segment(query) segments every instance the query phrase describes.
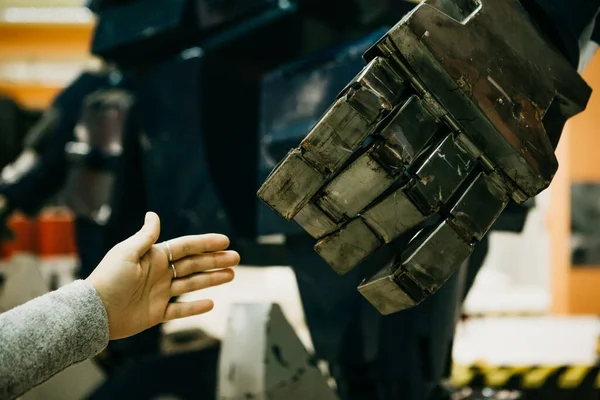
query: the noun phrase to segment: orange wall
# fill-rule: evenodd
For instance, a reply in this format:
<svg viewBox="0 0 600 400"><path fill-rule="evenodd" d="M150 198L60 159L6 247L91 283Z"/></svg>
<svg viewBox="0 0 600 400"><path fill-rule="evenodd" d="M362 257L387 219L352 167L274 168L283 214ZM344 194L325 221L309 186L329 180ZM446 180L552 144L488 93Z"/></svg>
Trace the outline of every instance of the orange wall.
<svg viewBox="0 0 600 400"><path fill-rule="evenodd" d="M89 59L89 49L94 27L93 23L59 24L13 23L6 23L0 22L0 62L21 61L36 62L40 61L61 60L72 61ZM8 82L2 81L0 85L0 93L13 97L19 103L26 108L41 109L46 108L62 87L55 85L45 85L35 82Z"/></svg>
<svg viewBox="0 0 600 400"><path fill-rule="evenodd" d="M569 313L569 306L570 254L569 242L570 230L570 178L569 161L570 130L568 125L562 136L556 153L560 164L559 169L551 185L551 201L548 218L548 226L551 244L551 281L552 303L551 311L555 314L564 315Z"/></svg>
<svg viewBox="0 0 600 400"><path fill-rule="evenodd" d="M34 57L38 59L62 59L79 58L88 54L94 24L88 23L60 24L25 23L0 23L0 52L3 61L27 59Z"/></svg>
<svg viewBox="0 0 600 400"><path fill-rule="evenodd" d="M585 112L577 116L571 120L568 129L568 133L570 142L569 155L569 164L571 180L577 182L596 182L600 183L600 54L597 54L592 60L583 75L587 82L594 91Z"/></svg>
<svg viewBox="0 0 600 400"><path fill-rule="evenodd" d="M600 314L600 268L572 268L570 260L570 187L572 183L600 182L600 52L593 59L582 76L594 90L586 111L572 119L568 124L562 137L557 153L561 168L551 186L551 203L548 223L552 245L552 284L553 304L552 311L557 314Z"/></svg>

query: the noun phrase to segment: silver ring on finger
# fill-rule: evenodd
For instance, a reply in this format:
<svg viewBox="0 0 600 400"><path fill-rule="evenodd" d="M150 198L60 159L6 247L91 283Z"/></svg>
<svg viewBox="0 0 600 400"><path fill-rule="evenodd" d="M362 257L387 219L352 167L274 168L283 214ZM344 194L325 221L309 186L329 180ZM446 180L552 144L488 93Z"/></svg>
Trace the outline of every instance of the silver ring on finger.
<svg viewBox="0 0 600 400"><path fill-rule="evenodd" d="M173 273L173 279L176 279L177 278L177 274L176 269L174 263L170 263L171 268Z"/></svg>
<svg viewBox="0 0 600 400"><path fill-rule="evenodd" d="M164 243L166 244L165 245L167 250L168 256L168 260L169 264L172 264L173 260L173 256L171 247L168 241Z"/></svg>

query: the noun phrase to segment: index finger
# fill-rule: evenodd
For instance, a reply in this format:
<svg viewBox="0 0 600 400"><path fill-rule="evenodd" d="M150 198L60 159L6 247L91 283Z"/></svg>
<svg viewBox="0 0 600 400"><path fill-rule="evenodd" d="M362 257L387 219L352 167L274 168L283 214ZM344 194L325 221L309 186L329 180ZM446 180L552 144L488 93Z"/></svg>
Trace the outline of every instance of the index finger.
<svg viewBox="0 0 600 400"><path fill-rule="evenodd" d="M173 261L189 256L198 255L204 253L226 250L230 243L229 237L221 234L203 234L201 235L192 235L175 238L168 241L172 254ZM168 253L166 242L161 244L166 254Z"/></svg>

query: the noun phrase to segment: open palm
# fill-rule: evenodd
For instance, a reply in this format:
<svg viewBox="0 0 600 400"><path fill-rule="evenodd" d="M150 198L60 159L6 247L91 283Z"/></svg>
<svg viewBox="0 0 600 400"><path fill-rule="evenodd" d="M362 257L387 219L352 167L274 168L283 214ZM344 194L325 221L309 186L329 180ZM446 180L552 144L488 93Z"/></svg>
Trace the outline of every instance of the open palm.
<svg viewBox="0 0 600 400"><path fill-rule="evenodd" d="M160 235L160 220L156 214L148 212L143 228L133 236L117 245L110 250L88 279L98 292L104 303L108 317L111 340L132 336L163 321L197 315L210 311L213 307L213 301L208 299L186 303L182 302L170 302L171 298L187 293L230 282L235 276L231 268L239 263L239 255L234 251L226 251L230 241L226 236L218 234L210 234L179 237L166 243L154 244ZM172 267L169 262L169 250L172 255ZM173 267L178 275L174 279Z"/></svg>

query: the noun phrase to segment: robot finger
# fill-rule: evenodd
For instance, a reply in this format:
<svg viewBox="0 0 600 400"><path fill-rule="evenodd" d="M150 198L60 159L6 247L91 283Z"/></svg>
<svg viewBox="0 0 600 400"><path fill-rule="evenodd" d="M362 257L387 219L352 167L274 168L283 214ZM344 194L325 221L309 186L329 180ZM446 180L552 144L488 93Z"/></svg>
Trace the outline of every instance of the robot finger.
<svg viewBox="0 0 600 400"><path fill-rule="evenodd" d="M478 172L470 176L466 189L451 206L438 224L423 230L412 240L396 262L391 262L363 281L359 287L361 294L384 315L391 314L415 306L434 293L456 272L471 253L474 246L487 232L508 203L509 197L494 181L494 177L484 172Z"/></svg>
<svg viewBox="0 0 600 400"><path fill-rule="evenodd" d="M386 144L376 144L359 157L320 191L322 195L316 201L316 206L335 224L342 224L340 229L320 239L314 248L337 273L343 274L349 271L386 243L389 243L401 234L406 232L443 208L459 190L471 172L475 169L477 162L464 152L450 133L437 144L429 146L428 150L414 165L409 167L413 172L406 174L402 166L405 161ZM400 189L395 189L393 185L403 181L408 180Z"/></svg>
<svg viewBox="0 0 600 400"><path fill-rule="evenodd" d="M317 240L340 228L342 220L353 218L388 188L393 181L393 186L400 186L407 166L423 153L436 133L440 131L441 123L428 112L418 97L412 96L391 113L376 134L378 142L365 152L348 168L332 181L326 190L325 196L312 201L302 208L294 219L301 226ZM393 221L395 228L388 228L395 232L404 230L402 213L405 208L408 213L406 217L410 225L416 218L411 216L412 205L401 190L391 190L389 198L371 212L368 223L372 225L382 223L377 220ZM382 238L387 242L391 241L383 228ZM402 232L392 235L394 237Z"/></svg>
<svg viewBox="0 0 600 400"><path fill-rule="evenodd" d="M306 205L326 182L333 177L361 146L367 137L374 132L377 126L396 105L405 89L404 81L394 71L384 59L377 58L371 61L363 70L340 94L337 100L316 124L298 148L293 150L278 165L259 189L258 196L274 210L290 222Z"/></svg>

